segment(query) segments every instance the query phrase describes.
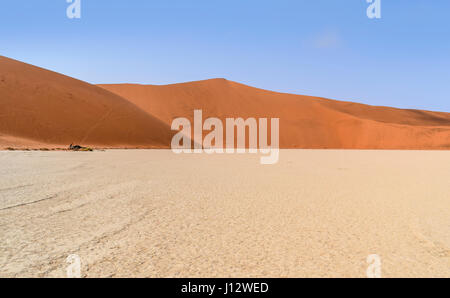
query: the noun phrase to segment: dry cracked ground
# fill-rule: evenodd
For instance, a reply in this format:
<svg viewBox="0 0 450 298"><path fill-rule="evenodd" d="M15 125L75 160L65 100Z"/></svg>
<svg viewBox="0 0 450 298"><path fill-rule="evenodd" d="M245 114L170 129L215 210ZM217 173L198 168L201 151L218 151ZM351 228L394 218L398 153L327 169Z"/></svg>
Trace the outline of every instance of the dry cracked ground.
<svg viewBox="0 0 450 298"><path fill-rule="evenodd" d="M369 254L377 254L381 257L383 277L450 277L450 151L281 150L279 163L275 165L260 165L258 155L176 155L167 150L112 150L103 152L0 152L0 277L66 277L67 255L78 254L82 261L82 277L365 277L368 266L366 259Z"/></svg>

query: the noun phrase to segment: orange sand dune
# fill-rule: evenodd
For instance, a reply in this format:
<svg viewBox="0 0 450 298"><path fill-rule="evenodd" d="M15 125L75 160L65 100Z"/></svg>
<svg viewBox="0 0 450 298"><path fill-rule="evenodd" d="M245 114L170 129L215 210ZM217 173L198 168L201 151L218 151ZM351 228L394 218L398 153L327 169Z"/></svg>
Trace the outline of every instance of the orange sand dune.
<svg viewBox="0 0 450 298"><path fill-rule="evenodd" d="M228 117L260 117L264 118L275 117L280 118L280 148L333 148L356 149L450 149L450 114L415 110L406 110L384 107L377 107L354 103L337 101L314 97L279 93L258 89L223 79L214 79L202 81L162 86L125 84L100 86L129 100L145 111L164 121L168 126L175 117L186 117L193 121L193 109L202 109L205 117L217 117L223 120Z"/></svg>
<svg viewBox="0 0 450 298"><path fill-rule="evenodd" d="M280 148L393 149L450 149L450 113L445 113L377 107L313 97L272 92L221 79L210 80L162 86L121 84L96 86L59 74L0 56L0 148L11 147L53 147L66 146L71 143L110 148L168 148L173 133L170 129L171 121L177 117L186 117L193 121L193 110L203 109L204 117L217 117L223 120L228 117L280 118Z"/></svg>
<svg viewBox="0 0 450 298"><path fill-rule="evenodd" d="M99 87L33 66L0 56L0 147L30 147L35 148L44 147L51 148L59 145L66 146L72 143L102 147L126 147L167 148L170 144L172 132L166 124L143 111L128 101Z"/></svg>

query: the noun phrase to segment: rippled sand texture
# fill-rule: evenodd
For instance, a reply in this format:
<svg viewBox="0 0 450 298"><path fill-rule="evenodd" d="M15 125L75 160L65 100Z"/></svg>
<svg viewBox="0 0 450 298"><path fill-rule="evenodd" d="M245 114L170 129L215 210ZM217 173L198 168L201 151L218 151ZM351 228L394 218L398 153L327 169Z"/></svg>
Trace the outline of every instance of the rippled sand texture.
<svg viewBox="0 0 450 298"><path fill-rule="evenodd" d="M382 261L382 276L387 277L450 277L450 151L345 151L281 150L279 165L261 166L257 155L175 155L170 151L131 150L86 153L66 152L0 152L0 277L64 277L66 273L66 256L77 253L82 259L82 276L90 277L366 277L368 254L378 254Z"/></svg>

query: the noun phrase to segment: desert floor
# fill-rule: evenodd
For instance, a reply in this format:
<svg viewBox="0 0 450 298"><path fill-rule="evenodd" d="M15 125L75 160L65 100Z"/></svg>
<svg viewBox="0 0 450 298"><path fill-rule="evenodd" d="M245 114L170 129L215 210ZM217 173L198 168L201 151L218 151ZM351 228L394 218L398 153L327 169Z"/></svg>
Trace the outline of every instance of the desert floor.
<svg viewBox="0 0 450 298"><path fill-rule="evenodd" d="M82 262L82 276L95 277L365 277L368 266L366 259L369 254L377 254L381 257L383 277L450 277L450 151L385 151L281 150L279 163L275 165L260 165L258 155L176 155L168 150L115 150L103 152L0 152L0 277L66 277L67 255L78 254Z"/></svg>

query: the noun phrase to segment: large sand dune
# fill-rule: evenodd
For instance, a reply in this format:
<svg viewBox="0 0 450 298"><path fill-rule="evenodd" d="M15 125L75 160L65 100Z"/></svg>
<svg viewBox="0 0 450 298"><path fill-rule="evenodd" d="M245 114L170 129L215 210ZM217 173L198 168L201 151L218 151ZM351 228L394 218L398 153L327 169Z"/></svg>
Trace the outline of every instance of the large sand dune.
<svg viewBox="0 0 450 298"><path fill-rule="evenodd" d="M450 114L415 110L405 110L386 107L376 107L354 103L337 101L314 97L279 93L258 89L223 79L202 81L162 86L125 84L100 86L127 99L149 113L169 124L174 118L182 116L193 120L193 109L202 109L205 117L217 117L223 120L227 117L258 117L267 118L276 117L280 118L280 148L320 148L373 149L450 149Z"/></svg>
<svg viewBox="0 0 450 298"><path fill-rule="evenodd" d="M306 96L278 93L255 88L222 79L218 79L162 86L146 85L104 85L96 86L43 69L0 56L0 148L11 147L45 147L66 146L71 143L110 148L168 148L173 133L170 129L171 121L177 117L186 117L192 120L194 109L202 109L205 117L217 117L223 120L228 117L280 118L280 148L390 149L450 149L450 114L415 110L404 110L385 107L375 107L359 104Z"/></svg>
<svg viewBox="0 0 450 298"><path fill-rule="evenodd" d="M50 147L57 145L67 146L70 142L103 147L127 147L168 148L171 137L170 127L140 109L128 101L99 87L49 71L0 56L0 146L23 147L35 147L39 146Z"/></svg>

